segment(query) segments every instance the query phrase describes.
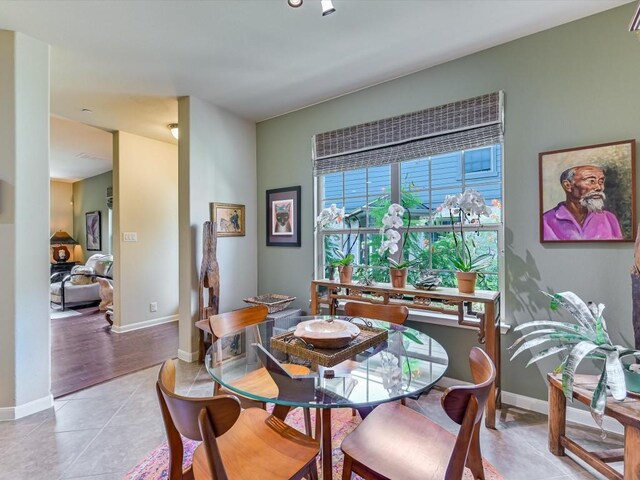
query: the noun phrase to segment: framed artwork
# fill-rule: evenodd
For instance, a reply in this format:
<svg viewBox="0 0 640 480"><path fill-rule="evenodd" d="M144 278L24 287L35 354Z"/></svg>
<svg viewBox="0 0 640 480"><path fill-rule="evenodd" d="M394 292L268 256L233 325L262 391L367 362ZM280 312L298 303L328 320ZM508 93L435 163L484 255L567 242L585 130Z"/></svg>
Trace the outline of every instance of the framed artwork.
<svg viewBox="0 0 640 480"><path fill-rule="evenodd" d="M288 246L301 247L301 186L297 186L268 190L266 192L266 246L281 246L286 247Z"/></svg>
<svg viewBox="0 0 640 480"><path fill-rule="evenodd" d="M91 251L101 251L101 211L85 212L86 222L86 250Z"/></svg>
<svg viewBox="0 0 640 480"><path fill-rule="evenodd" d="M634 139L603 144L539 153L540 224L540 242L631 242L635 240L635 169L636 141Z"/></svg>
<svg viewBox="0 0 640 480"><path fill-rule="evenodd" d="M222 237L245 236L245 206L240 204L216 203L210 203L210 211L211 221L215 223L218 237Z"/></svg>

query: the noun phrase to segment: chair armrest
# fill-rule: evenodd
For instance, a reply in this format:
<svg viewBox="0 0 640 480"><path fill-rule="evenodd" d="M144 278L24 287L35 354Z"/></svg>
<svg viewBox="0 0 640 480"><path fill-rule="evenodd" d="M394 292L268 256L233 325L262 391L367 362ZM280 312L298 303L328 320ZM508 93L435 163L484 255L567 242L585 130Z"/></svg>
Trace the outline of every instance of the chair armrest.
<svg viewBox="0 0 640 480"><path fill-rule="evenodd" d="M67 273L65 272L57 272L50 276L50 283L53 283L57 281L62 278L64 277L61 277Z"/></svg>

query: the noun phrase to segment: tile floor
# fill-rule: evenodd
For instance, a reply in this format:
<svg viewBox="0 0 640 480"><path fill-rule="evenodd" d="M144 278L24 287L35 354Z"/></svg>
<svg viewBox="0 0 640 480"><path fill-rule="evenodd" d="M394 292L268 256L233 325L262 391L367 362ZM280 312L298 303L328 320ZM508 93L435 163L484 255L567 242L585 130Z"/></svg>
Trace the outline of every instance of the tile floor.
<svg viewBox="0 0 640 480"><path fill-rule="evenodd" d="M55 408L12 422L0 422L0 479L66 479L121 480L123 475L163 441L164 433L155 393L155 383L158 367L153 367L62 398L55 402ZM484 455L502 474L506 480L557 480L602 478L585 471L571 459L555 457L547 451L547 429L545 416L505 406L501 412L497 431L483 429L481 440ZM211 384L206 372L200 365L179 362L177 390L184 395L207 396L211 394ZM434 390L417 401L409 400L408 405L422 412L454 432L456 425L447 418L439 405L440 392ZM602 442L596 430L573 426L569 432L584 443L603 449L603 444L621 446L620 438L612 435Z"/></svg>

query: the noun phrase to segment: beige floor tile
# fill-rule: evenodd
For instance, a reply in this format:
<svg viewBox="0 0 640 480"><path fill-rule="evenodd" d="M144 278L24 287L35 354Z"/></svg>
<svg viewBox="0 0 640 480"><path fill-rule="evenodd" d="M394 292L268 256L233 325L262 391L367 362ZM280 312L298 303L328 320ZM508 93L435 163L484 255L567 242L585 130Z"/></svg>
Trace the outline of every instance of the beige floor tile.
<svg viewBox="0 0 640 480"><path fill-rule="evenodd" d="M59 410L52 416L48 418L38 426L37 434L43 435L49 432L59 432L101 428L105 426L113 416L125 403L128 398L132 395L128 393L125 397L116 399L102 398L86 398L70 400Z"/></svg>

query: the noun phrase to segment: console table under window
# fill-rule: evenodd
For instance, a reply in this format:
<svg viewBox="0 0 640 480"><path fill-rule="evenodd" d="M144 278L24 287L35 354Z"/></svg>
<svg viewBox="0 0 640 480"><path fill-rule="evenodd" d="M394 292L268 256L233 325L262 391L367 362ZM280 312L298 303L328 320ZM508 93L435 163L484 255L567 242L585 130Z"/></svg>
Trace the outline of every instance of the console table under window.
<svg viewBox="0 0 640 480"><path fill-rule="evenodd" d="M474 294L461 294L456 288L439 288L433 291L415 289L409 286L401 289L392 287L388 284L377 284L369 286L326 280L313 280L311 286L311 315L317 315L323 305L329 308L329 315L336 315L339 301L356 301L377 304L397 304L404 305L412 309L441 314L453 315L457 318L458 324L478 328L478 342L484 345L485 350L496 366L496 379L487 403L485 423L488 428L495 428L495 414L500 405L500 380L501 376L500 353L500 296L499 292L477 290Z"/></svg>

